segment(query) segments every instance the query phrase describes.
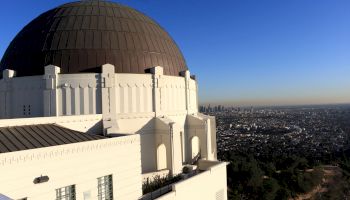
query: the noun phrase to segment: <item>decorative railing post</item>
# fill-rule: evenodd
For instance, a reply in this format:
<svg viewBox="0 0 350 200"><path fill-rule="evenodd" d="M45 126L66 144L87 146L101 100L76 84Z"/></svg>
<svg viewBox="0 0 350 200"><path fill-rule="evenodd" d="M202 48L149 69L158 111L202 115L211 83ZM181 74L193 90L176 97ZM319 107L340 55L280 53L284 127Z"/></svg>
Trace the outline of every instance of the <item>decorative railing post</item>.
<svg viewBox="0 0 350 200"><path fill-rule="evenodd" d="M105 134L111 133L117 129L116 112L116 104L115 83L115 69L114 65L108 64L104 64L103 66L102 64L101 85L101 96L102 108L103 124L105 132Z"/></svg>
<svg viewBox="0 0 350 200"><path fill-rule="evenodd" d="M153 109L155 113L155 117L160 116L163 114L162 109L163 111L162 96L162 81L163 71L163 67L157 66L152 68L151 67L151 71L153 80Z"/></svg>
<svg viewBox="0 0 350 200"><path fill-rule="evenodd" d="M44 79L44 83L43 100L43 106L44 116L58 116L58 102L57 87L58 77L60 72L60 68L56 66L52 65L49 65L45 67L45 73L43 79Z"/></svg>

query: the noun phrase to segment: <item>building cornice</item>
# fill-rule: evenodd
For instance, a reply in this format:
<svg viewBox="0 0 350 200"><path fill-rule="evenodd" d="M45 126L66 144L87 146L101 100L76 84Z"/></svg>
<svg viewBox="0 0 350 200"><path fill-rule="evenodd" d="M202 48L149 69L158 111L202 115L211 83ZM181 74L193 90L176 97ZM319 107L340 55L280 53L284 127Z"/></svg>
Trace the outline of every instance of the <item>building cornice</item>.
<svg viewBox="0 0 350 200"><path fill-rule="evenodd" d="M5 166L24 163L33 161L37 162L38 161L47 161L47 160L70 156L77 155L82 153L86 153L95 152L100 150L104 150L118 146L130 145L131 144L140 143L139 135L135 134L131 135L106 139L97 140L85 142L75 143L56 146L47 147L35 149L27 150L5 153L0 153L0 166Z"/></svg>

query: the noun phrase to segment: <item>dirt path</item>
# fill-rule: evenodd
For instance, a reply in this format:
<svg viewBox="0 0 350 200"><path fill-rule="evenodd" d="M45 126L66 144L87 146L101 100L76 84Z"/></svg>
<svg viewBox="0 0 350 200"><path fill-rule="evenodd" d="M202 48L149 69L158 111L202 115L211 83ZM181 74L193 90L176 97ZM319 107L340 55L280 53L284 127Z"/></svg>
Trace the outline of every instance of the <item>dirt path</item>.
<svg viewBox="0 0 350 200"><path fill-rule="evenodd" d="M322 184L321 184L316 187L311 191L307 193L298 195L298 197L290 200L304 200L313 199L314 196L319 193L324 193L328 191L328 186L334 183L335 183L336 179L335 177L341 176L342 172L340 168L336 166L326 165L325 166L321 166L323 169L324 174L322 182Z"/></svg>

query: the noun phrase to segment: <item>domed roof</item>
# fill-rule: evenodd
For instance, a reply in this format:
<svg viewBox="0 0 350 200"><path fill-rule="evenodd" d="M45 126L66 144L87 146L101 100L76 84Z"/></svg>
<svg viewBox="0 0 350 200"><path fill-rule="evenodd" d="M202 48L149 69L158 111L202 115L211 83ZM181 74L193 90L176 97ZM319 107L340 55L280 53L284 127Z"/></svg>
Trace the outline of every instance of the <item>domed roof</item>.
<svg viewBox="0 0 350 200"><path fill-rule="evenodd" d="M44 66L51 64L61 67L61 73L99 72L102 64L110 63L114 65L116 73L144 73L149 68L155 66L163 66L165 75L179 75L180 72L188 69L182 54L176 44L166 31L162 28L153 20L141 13L131 8L116 3L101 1L80 1L66 4L50 10L40 15L23 28L12 41L6 51L0 63L0 71L7 69L12 69L16 71L17 76L21 76L40 75L44 74Z"/></svg>

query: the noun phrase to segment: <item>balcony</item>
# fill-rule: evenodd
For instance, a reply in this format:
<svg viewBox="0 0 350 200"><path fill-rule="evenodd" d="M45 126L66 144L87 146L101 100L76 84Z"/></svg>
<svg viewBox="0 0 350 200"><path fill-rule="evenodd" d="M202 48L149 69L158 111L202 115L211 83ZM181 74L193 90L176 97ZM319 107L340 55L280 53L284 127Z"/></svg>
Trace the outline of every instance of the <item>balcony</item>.
<svg viewBox="0 0 350 200"><path fill-rule="evenodd" d="M154 184L160 187L152 191L146 192L139 200L151 200L155 199L162 200L189 199L194 199L190 196L195 195L195 199L207 199L205 198L214 199L217 195L218 199L226 200L226 162L215 161L199 160L198 165L193 167L193 169L177 175L173 177L168 176L154 180L161 184ZM203 198L197 198L202 195L203 195ZM208 197L213 196L212 198Z"/></svg>

